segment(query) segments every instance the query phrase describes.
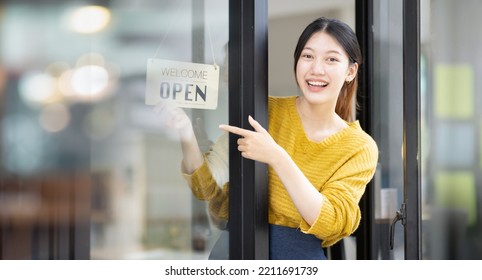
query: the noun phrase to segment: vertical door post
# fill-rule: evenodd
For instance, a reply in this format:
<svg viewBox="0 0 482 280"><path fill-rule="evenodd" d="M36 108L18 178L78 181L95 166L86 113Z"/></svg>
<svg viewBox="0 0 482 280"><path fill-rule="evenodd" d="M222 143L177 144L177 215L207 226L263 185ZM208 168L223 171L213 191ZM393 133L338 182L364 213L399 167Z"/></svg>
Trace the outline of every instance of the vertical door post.
<svg viewBox="0 0 482 280"><path fill-rule="evenodd" d="M230 124L248 129L252 129L248 122L248 115L252 116L267 129L268 62L267 0L231 0L229 10L229 120ZM229 219L230 249L230 259L269 259L269 246L267 212L267 165L242 158L237 148L237 137L231 134L229 139L230 161Z"/></svg>
<svg viewBox="0 0 482 280"><path fill-rule="evenodd" d="M404 0L403 3L403 150L404 172L404 200L406 212L405 215L405 259L421 259L421 211L420 202L421 198L420 185L420 169L421 165L420 160L420 65L420 5L419 0Z"/></svg>

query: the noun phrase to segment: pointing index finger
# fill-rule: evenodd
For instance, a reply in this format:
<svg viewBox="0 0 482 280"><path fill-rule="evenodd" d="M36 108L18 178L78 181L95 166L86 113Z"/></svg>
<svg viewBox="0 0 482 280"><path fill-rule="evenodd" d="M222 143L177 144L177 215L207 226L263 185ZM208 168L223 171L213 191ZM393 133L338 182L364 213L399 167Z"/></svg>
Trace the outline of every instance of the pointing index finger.
<svg viewBox="0 0 482 280"><path fill-rule="evenodd" d="M245 137L246 136L250 133L250 131L245 129L244 129L234 126L224 124L220 124L222 125L219 125L219 128L228 132Z"/></svg>

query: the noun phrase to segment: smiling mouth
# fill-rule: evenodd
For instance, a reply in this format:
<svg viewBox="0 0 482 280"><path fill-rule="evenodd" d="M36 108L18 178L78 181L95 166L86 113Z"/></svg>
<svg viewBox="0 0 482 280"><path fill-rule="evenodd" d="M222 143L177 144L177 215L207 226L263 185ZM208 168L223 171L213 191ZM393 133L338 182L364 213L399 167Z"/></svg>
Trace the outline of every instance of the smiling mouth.
<svg viewBox="0 0 482 280"><path fill-rule="evenodd" d="M307 81L307 83L309 86L316 87L325 87L329 84L325 82L313 81Z"/></svg>

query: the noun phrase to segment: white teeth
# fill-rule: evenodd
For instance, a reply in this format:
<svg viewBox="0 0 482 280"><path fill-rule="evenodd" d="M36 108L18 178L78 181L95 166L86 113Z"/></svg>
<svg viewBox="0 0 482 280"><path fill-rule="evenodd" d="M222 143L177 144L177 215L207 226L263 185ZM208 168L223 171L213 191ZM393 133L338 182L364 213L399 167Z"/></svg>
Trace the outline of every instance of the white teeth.
<svg viewBox="0 0 482 280"><path fill-rule="evenodd" d="M313 86L319 86L324 87L328 85L328 84L324 82L314 81L308 81L308 85Z"/></svg>

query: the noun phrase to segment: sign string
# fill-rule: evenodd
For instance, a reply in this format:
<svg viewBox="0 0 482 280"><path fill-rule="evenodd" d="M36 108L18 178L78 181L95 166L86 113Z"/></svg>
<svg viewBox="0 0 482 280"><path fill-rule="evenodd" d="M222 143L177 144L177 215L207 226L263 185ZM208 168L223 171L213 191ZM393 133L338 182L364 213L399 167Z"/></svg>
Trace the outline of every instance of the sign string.
<svg viewBox="0 0 482 280"><path fill-rule="evenodd" d="M215 60L215 56L213 46L212 37L211 39L211 34L210 30L209 25L210 24L206 23L207 33L208 31L208 36L210 44L211 52L214 65L215 69L217 69L217 65Z"/></svg>
<svg viewBox="0 0 482 280"><path fill-rule="evenodd" d="M212 39L210 30L209 25L207 22L205 25L207 30L210 46L213 62L215 69L216 71L218 66L216 62L215 57ZM164 35L153 57L151 58L156 58L158 54L159 50L160 50L165 40L170 32L172 28L173 24L171 22L168 29Z"/></svg>
<svg viewBox="0 0 482 280"><path fill-rule="evenodd" d="M156 58L159 51L164 42L167 37L167 36L172 28L172 24L170 24L168 29L164 35L154 55L152 58Z"/></svg>

